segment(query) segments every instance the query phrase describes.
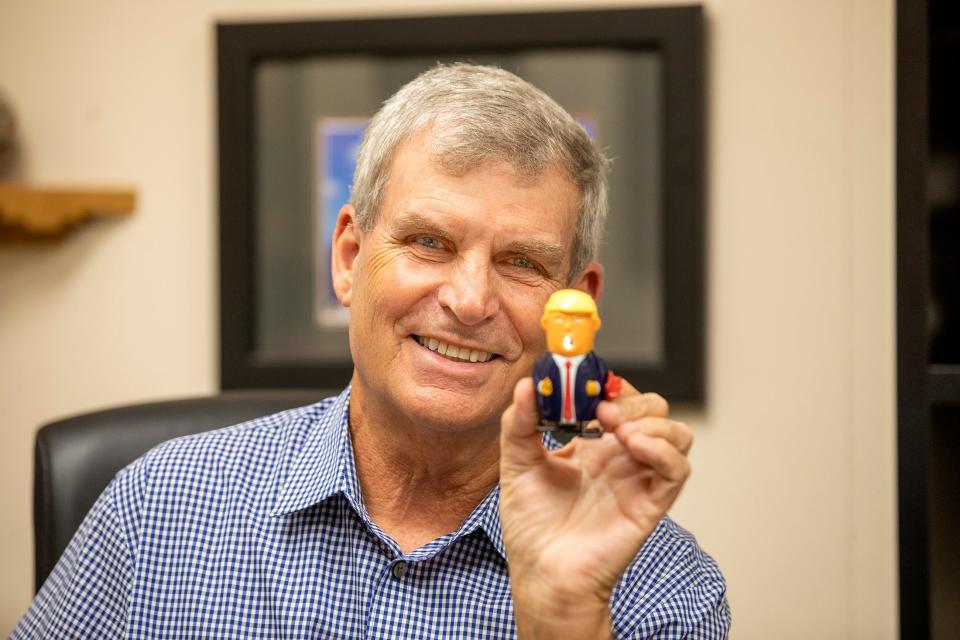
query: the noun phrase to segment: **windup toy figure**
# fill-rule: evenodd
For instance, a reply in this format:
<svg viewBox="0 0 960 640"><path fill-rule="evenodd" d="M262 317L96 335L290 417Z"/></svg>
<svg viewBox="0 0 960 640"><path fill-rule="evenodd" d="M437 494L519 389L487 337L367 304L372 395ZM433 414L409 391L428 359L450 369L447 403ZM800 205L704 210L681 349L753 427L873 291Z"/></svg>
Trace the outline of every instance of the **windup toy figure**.
<svg viewBox="0 0 960 640"><path fill-rule="evenodd" d="M619 397L622 379L608 370L604 362L592 352L596 331L602 326L594 300L587 294L579 290L565 289L554 292L548 300L540 323L546 333L548 352L535 362L533 372L540 423L537 430L548 432L559 431L590 438L600 438L604 430L594 421L599 401Z"/></svg>

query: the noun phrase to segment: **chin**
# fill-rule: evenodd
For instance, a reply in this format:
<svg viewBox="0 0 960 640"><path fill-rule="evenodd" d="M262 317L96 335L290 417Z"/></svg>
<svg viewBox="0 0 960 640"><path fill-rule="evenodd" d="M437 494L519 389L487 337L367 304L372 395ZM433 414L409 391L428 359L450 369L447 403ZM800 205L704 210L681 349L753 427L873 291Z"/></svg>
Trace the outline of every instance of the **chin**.
<svg viewBox="0 0 960 640"><path fill-rule="evenodd" d="M484 393L475 393L467 394L459 391L428 386L422 386L407 392L405 402L408 415L418 424L430 430L450 433L461 432L484 427L499 426L500 418L506 407L502 401L494 403L484 397Z"/></svg>

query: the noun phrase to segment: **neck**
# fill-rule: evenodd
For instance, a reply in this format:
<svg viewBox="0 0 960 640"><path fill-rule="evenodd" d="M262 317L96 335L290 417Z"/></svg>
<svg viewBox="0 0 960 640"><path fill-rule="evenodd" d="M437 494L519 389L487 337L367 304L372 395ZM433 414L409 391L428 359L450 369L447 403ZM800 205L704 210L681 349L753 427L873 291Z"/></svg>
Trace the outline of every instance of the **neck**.
<svg viewBox="0 0 960 640"><path fill-rule="evenodd" d="M429 429L387 411L354 377L350 406L350 430L358 477L365 505L372 520L398 543L404 554L457 528L497 482L499 473L499 425L459 432L443 432Z"/></svg>

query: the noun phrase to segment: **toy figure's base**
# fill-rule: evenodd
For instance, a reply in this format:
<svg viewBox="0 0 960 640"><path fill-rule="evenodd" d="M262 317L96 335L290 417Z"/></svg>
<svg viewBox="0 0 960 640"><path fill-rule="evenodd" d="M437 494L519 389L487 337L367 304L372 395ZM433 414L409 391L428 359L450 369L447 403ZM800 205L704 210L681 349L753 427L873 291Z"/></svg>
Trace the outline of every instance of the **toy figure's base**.
<svg viewBox="0 0 960 640"><path fill-rule="evenodd" d="M601 438L603 434L602 428L595 423L583 422L579 422L571 424L560 423L553 421L548 421L544 420L541 424L537 426L537 431L553 433L558 432L591 439Z"/></svg>

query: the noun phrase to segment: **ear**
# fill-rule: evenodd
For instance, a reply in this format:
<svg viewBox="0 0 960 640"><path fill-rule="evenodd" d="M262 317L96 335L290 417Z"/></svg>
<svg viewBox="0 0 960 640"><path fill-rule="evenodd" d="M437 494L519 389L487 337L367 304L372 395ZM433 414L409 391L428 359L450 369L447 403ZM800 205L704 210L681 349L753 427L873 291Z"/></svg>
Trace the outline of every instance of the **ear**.
<svg viewBox="0 0 960 640"><path fill-rule="evenodd" d="M603 267L598 261L591 261L578 276L572 280L570 287L576 289L583 291L592 297L595 301L599 301L600 296L602 292L604 271ZM599 330L602 322L598 316L595 320L593 331Z"/></svg>
<svg viewBox="0 0 960 640"><path fill-rule="evenodd" d="M346 307L350 307L352 296L352 290L355 262L360 249L362 235L355 225L355 210L350 204L346 204L340 209L332 238L331 257L331 272L334 290L341 304Z"/></svg>
<svg viewBox="0 0 960 640"><path fill-rule="evenodd" d="M600 297L602 293L604 272L603 266L598 261L590 261L580 274L572 279L568 288L578 289L590 295L595 301L599 301Z"/></svg>

